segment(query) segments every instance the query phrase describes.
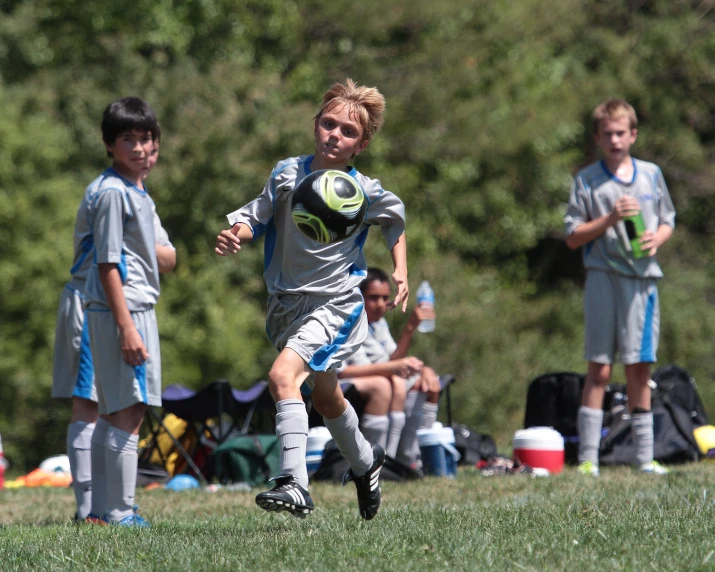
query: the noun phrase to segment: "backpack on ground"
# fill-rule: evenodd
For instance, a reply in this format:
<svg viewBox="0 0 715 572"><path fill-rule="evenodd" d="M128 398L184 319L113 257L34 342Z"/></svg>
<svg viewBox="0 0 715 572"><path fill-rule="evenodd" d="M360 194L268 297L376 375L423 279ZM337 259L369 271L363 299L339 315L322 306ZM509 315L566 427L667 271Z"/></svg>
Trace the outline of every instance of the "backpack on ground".
<svg viewBox="0 0 715 572"><path fill-rule="evenodd" d="M280 451L278 439L275 435L262 435L242 435L228 440L215 448L212 455L214 475L221 484L234 483L246 483L252 487L266 483L271 477L280 474Z"/></svg>
<svg viewBox="0 0 715 572"><path fill-rule="evenodd" d="M482 434L462 424L453 423L452 427L454 431L455 441L455 447L461 456L458 464L473 466L482 461L490 461L496 458L497 454L497 449L495 441L490 435Z"/></svg>

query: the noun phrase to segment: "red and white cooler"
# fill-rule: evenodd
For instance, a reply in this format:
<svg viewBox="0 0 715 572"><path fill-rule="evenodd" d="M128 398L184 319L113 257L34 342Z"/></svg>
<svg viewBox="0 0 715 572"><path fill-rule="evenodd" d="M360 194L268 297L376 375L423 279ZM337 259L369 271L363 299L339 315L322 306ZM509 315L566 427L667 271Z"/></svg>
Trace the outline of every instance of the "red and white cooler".
<svg viewBox="0 0 715 572"><path fill-rule="evenodd" d="M539 468L548 470L550 474L560 473L564 466L564 440L560 433L550 427L534 427L516 431L513 440L513 458L526 465L533 468Z"/></svg>

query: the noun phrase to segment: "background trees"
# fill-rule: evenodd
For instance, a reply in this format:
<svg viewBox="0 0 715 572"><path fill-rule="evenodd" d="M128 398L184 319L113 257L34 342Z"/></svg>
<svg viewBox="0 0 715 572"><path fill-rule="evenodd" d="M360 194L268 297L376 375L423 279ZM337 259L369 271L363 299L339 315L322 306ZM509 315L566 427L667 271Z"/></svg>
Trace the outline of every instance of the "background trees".
<svg viewBox="0 0 715 572"><path fill-rule="evenodd" d="M211 254L212 238L225 224L225 214L256 196L277 159L311 151L312 118L325 88L348 77L381 88L389 103L385 128L355 165L400 195L407 205L410 275L413 287L426 277L437 291L438 331L418 339L414 350L439 370L457 374L455 418L495 435L503 447L521 423L528 380L547 370L582 370L581 257L567 250L560 238L561 220L572 173L595 158L588 117L595 104L612 95L627 97L639 112L640 128L634 155L662 166L678 212L676 235L659 255L667 276L660 289L663 312L660 361L682 364L695 375L707 406L714 407L715 271L713 170L715 98L715 13L706 2L586 0L502 2L455 0L443 6L424 0L359 3L275 0L137 0L130 9L107 1L45 0L0 2L0 386L0 427L7 455L29 466L63 448L67 408L49 399L56 301L69 274L73 217L85 186L106 164L99 128L101 112L110 100L130 94L147 98L159 116L163 131L160 163L147 183L180 257L176 272L164 278L159 311L165 382L197 387L220 376L243 388L264 376L275 354L265 336L261 244L244 250L240 259L223 260ZM371 237L367 245L370 263L389 267L389 256L379 237ZM399 329L406 317L394 312L389 319Z"/></svg>

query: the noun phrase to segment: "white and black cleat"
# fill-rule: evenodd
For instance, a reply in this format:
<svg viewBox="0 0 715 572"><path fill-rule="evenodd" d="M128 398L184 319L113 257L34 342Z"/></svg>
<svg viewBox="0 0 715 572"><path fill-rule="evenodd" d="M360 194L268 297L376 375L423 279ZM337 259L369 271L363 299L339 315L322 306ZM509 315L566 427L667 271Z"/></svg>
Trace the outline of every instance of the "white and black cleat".
<svg viewBox="0 0 715 572"><path fill-rule="evenodd" d="M307 490L302 487L294 476L289 474L285 474L269 479L276 483L272 490L260 493L256 497L256 504L261 508L267 511L276 512L287 512L299 518L304 518L309 515L314 511L314 505L311 497Z"/></svg>
<svg viewBox="0 0 715 572"><path fill-rule="evenodd" d="M360 477L356 477L350 468L345 474L343 478L343 486L351 481L355 482L357 492L360 516L366 520L372 519L377 513L379 509L381 501L381 489L379 483L379 475L382 467L385 461L385 450L379 445L373 444L373 463L366 473Z"/></svg>

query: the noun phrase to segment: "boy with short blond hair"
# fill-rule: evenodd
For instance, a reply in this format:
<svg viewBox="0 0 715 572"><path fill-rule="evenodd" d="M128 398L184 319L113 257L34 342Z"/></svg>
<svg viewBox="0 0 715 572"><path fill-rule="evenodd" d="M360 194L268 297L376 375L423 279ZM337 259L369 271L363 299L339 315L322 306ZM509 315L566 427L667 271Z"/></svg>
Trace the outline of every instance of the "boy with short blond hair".
<svg viewBox="0 0 715 572"><path fill-rule="evenodd" d="M580 438L579 453L579 472L595 476L599 474L598 456L603 418L603 399L616 357L624 364L636 452L635 464L642 473L663 474L668 471L653 460L653 417L650 408L650 368L656 360L660 318L657 283L663 274L655 259L656 251L671 237L674 227L675 211L660 168L654 164L633 158L629 151L637 136L637 120L634 108L622 99L611 99L600 104L593 112L594 137L603 155L602 160L587 167L577 174L571 189L567 212L564 219L567 245L573 249L583 246L583 258L587 273L584 298L585 328L585 356L589 364L578 421ZM623 219L634 216L641 212L646 228L639 240L640 249L647 255L641 257L635 256Z"/></svg>
<svg viewBox="0 0 715 572"><path fill-rule="evenodd" d="M358 86L349 78L344 84L335 84L326 93L320 110L314 119L315 153L282 160L276 165L261 195L247 205L227 215L232 229L222 231L216 239L216 253L223 256L238 252L243 244L265 234L265 278L269 295L266 331L279 353L269 373L269 388L277 406L276 429L281 448L281 475L275 478L275 489L257 495L256 502L261 508L271 511L287 511L300 518L312 513L314 506L308 491L308 478L305 460L309 418L301 395L302 384L312 385L312 401L350 467L343 480L356 483L360 516L367 520L376 516L381 500L379 474L386 455L382 447L370 445L359 431L357 415L341 392L335 369L360 346L366 336L367 322L359 286L367 272L363 248L370 225L379 225L392 253L394 268L392 278L399 290L392 306L405 305L408 297L404 211L403 203L393 194L383 189L378 180L368 178L349 165L350 161L365 149L383 122L384 99L377 89ZM369 202L365 221L359 231L345 240L327 245L312 240L301 234L291 217L291 198L296 187L310 173L325 169L343 170L360 182Z"/></svg>

